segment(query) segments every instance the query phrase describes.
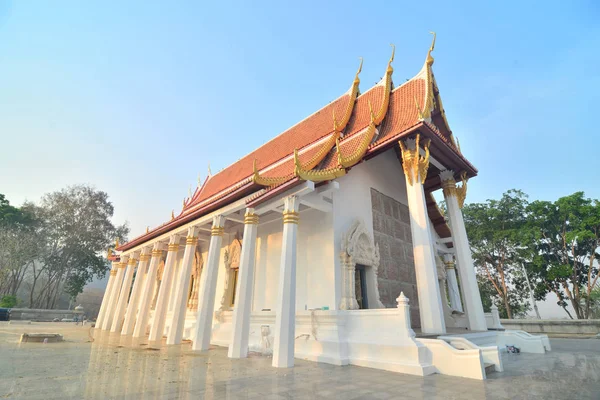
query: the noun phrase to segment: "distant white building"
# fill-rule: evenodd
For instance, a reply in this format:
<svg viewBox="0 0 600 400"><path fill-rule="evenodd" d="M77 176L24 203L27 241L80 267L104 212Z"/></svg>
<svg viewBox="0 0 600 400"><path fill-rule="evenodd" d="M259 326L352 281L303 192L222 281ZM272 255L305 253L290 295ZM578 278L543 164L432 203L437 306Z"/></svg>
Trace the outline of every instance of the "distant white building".
<svg viewBox="0 0 600 400"><path fill-rule="evenodd" d="M360 67L348 92L217 174L208 177L184 203L182 212L166 223L118 247L96 327L156 342L166 336L166 345L180 343L184 337L193 340L193 350L206 351L211 344L228 347L230 358L245 358L250 350L273 354L273 367L293 367L295 357L340 365L353 364L419 375L438 373L484 379L487 367L502 370L497 346L510 342L527 351L543 352L548 339L502 330L497 314L484 315L461 211L466 194L466 181L478 173L461 152L448 125L433 71L432 43L424 65L415 77L394 88L392 81L393 52L381 82L363 93L358 92ZM431 192L443 188L449 225L436 204Z"/></svg>

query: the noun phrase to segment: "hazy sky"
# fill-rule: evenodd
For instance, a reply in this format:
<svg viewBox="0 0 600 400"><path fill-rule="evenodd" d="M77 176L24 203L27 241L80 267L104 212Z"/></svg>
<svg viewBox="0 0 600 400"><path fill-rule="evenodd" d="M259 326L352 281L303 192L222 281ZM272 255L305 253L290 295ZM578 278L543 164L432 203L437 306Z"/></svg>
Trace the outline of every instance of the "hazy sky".
<svg viewBox="0 0 600 400"><path fill-rule="evenodd" d="M129 221L134 236L169 219L172 208L178 210L190 184L195 186L199 172L204 178L209 160L215 173L348 90L361 56L365 58L360 87L364 91L383 75L393 42L397 47L393 77L397 85L416 74L422 66L433 30L438 33L434 69L451 127L460 140L463 152L478 168L481 174L470 182L467 201L479 201L500 196L507 189L520 188L535 198L552 199L583 189L591 197L600 198L597 158L600 136L595 124L600 90L600 3L593 1L496 2L494 6L480 2L326 2L236 2L162 1L0 1L0 189L15 206L27 199L37 201L42 194L76 183L88 183L108 192L116 210L116 222Z"/></svg>

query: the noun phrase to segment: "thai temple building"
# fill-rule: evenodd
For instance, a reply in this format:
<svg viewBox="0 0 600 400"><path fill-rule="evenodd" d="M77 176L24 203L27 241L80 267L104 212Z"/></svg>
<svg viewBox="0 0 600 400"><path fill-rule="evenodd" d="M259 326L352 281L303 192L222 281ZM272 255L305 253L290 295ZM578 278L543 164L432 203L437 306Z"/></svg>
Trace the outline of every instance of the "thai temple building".
<svg viewBox="0 0 600 400"><path fill-rule="evenodd" d="M181 213L172 213L170 221L118 246L110 256L113 268L95 328L167 346L191 339L193 350L207 351L211 345L227 347L229 358L245 358L250 351L272 356L272 367L293 367L295 358L340 365L357 365L422 376L437 373L481 379L491 370L503 370L500 353L506 345L516 345L523 351L543 353L551 348L546 337L502 329L497 309L484 313L461 209L467 193L467 181L477 175L477 170L462 153L450 128L433 70L435 35L422 67L413 78L396 86L393 82L394 49L379 83L363 92L359 88L362 62L347 92L230 166L209 177L184 201ZM442 189L447 212L445 216L431 193Z"/></svg>

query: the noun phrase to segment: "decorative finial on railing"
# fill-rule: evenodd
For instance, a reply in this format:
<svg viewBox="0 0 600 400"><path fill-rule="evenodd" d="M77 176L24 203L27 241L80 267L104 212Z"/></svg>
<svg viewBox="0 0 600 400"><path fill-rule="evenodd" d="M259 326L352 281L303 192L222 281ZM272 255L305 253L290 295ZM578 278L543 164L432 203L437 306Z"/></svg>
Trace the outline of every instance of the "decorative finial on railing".
<svg viewBox="0 0 600 400"><path fill-rule="evenodd" d="M409 299L405 296L403 292L402 291L396 300L397 302L397 307L399 308L404 305L408 305L409 303Z"/></svg>

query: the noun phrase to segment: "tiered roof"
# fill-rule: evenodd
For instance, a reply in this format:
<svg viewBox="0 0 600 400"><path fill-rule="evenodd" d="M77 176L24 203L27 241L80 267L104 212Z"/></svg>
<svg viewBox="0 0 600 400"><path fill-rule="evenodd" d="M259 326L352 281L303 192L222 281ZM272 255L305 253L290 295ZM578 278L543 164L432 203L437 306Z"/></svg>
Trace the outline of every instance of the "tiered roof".
<svg viewBox="0 0 600 400"><path fill-rule="evenodd" d="M173 215L170 221L121 246L118 250L127 250L249 194L256 193L248 201L254 203L262 197L305 180L319 182L333 179L342 176L358 163L394 146L399 138L419 131L431 139L432 152L446 165L455 166L457 170L465 170L470 177L478 172L460 153L447 122L432 68L434 60L431 54L435 44L435 35L422 70L414 77L394 89L392 80L394 51L387 65L385 76L374 86L361 95L359 89L362 60L350 89L340 97L228 167L217 173L208 177L184 203L183 211L177 216ZM434 177L432 185L438 185Z"/></svg>

